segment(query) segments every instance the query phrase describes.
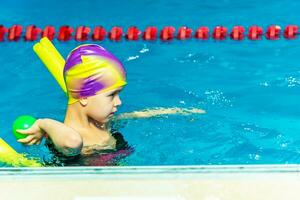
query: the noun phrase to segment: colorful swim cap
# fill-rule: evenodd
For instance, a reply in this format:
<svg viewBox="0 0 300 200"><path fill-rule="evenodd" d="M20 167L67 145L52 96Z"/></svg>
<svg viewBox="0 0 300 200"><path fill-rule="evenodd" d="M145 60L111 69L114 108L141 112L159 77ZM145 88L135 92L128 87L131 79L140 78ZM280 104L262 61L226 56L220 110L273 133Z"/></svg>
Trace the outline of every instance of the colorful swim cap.
<svg viewBox="0 0 300 200"><path fill-rule="evenodd" d="M67 104L71 104L77 102L80 98L92 96L102 92L105 92L126 85L126 74L125 70L123 66L117 58L101 46L93 44L88 44L79 46L73 50L71 52L67 58L64 68L64 77L67 89L69 99Z"/></svg>

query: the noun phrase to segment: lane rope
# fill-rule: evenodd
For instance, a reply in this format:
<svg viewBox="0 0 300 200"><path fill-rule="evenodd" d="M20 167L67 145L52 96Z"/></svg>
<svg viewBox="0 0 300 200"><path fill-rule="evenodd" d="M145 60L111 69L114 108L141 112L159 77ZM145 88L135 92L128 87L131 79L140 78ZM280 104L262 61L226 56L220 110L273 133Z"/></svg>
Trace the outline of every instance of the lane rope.
<svg viewBox="0 0 300 200"><path fill-rule="evenodd" d="M299 32L299 27L296 25L288 25L282 29L280 25L270 25L264 29L263 27L254 25L247 28L244 26L234 26L230 29L224 26L216 26L211 29L206 26L201 26L195 30L186 26L182 26L177 29L172 26L165 26L160 30L154 26L148 26L143 31L135 26L130 26L125 32L122 27L116 26L112 27L109 31L102 26L95 26L93 29L87 26L79 26L75 29L69 25L60 26L57 31L54 26L47 26L42 29L34 25L31 25L24 27L20 25L14 25L8 28L3 25L0 25L0 42L9 41L36 41L43 37L48 37L50 41L56 39L63 42L71 40L80 41L85 41L89 40L96 41L101 41L107 39L113 41L120 41L124 40L129 41L135 41L139 40L152 41L159 40L163 41L178 40L186 40L190 39L203 40L207 40L211 38L214 40L223 40L228 39L241 41L245 39L252 40L260 40L264 39L271 40L277 40L281 38L290 39L296 39Z"/></svg>

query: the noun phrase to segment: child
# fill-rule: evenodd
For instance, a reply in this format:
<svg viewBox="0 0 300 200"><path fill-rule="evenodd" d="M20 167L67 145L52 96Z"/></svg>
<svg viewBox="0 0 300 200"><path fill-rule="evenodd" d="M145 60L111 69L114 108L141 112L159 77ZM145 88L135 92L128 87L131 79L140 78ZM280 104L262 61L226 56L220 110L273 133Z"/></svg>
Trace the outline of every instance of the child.
<svg viewBox="0 0 300 200"><path fill-rule="evenodd" d="M126 83L126 73L123 66L118 59L102 47L93 43L88 45L82 45L74 49L67 58L64 68L64 78L68 93L68 106L66 112L64 123L59 122L51 119L38 119L28 130L18 130L18 132L29 135L24 139L17 140L26 145L40 144L41 140L45 135L50 138L47 141L48 146L52 148L63 156L68 157L78 155L90 155L98 151L116 151L130 149L120 133L110 133L107 123L114 115L118 108L122 104L119 95ZM172 114L179 113L183 114L196 113L204 113L204 111L199 109L188 110L186 109L159 109L129 113L125 113L118 118L126 118L151 117L162 114Z"/></svg>

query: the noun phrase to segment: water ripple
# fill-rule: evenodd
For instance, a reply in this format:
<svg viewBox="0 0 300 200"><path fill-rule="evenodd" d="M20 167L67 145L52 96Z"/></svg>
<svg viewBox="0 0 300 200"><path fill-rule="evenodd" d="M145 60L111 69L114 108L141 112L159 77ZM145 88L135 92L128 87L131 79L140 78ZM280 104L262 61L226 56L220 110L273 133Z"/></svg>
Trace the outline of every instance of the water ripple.
<svg viewBox="0 0 300 200"><path fill-rule="evenodd" d="M192 63L207 64L213 61L216 58L212 55L210 55L202 53L189 53L185 55L180 57L175 57L174 60L175 62L182 63Z"/></svg>
<svg viewBox="0 0 300 200"><path fill-rule="evenodd" d="M231 106L229 107L233 106L232 101L226 97L222 91L216 90L209 90L205 91L205 93L207 101L208 102L212 105L225 106Z"/></svg>

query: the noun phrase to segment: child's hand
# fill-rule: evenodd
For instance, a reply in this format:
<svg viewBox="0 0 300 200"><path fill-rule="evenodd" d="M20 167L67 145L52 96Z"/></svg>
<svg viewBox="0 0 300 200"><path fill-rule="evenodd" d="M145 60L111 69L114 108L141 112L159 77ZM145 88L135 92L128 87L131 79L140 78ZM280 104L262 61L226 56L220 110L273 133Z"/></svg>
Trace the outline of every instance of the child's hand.
<svg viewBox="0 0 300 200"><path fill-rule="evenodd" d="M29 135L26 138L17 140L19 142L27 145L40 144L41 140L43 137L45 133L40 127L39 124L40 120L36 120L36 122L29 128L25 130L15 130L18 132L22 134L24 134Z"/></svg>

